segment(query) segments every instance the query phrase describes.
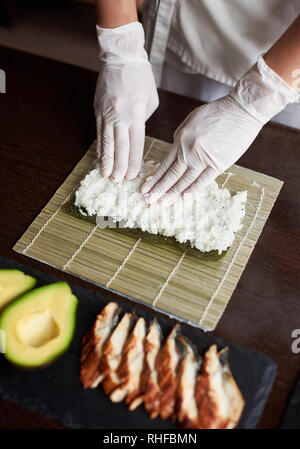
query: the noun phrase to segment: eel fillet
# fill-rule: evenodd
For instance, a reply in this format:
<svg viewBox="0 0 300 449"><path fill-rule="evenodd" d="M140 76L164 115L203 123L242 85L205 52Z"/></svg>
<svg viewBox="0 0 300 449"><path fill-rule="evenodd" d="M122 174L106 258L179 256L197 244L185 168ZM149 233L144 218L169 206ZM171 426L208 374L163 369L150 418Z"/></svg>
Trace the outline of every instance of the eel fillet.
<svg viewBox="0 0 300 449"><path fill-rule="evenodd" d="M217 352L217 346L213 344L205 354L200 374L197 380L195 394L198 410L198 428L205 429L228 429L236 426L242 413L244 406L244 399L231 373L228 360L228 348L223 349L221 352Z"/></svg>
<svg viewBox="0 0 300 449"><path fill-rule="evenodd" d="M95 388L101 380L101 377L99 373L99 364L102 354L103 346L108 337L118 321L121 310L116 303L112 302L106 306L98 316L92 329L85 334L82 340L82 349L80 361L80 371L79 378L85 388Z"/></svg>
<svg viewBox="0 0 300 449"><path fill-rule="evenodd" d="M195 389L199 367L200 358L198 357L196 349L193 346L187 339L181 336L180 338L180 342L183 346L184 350L184 355L180 365L178 386L176 398L176 415L180 427L186 429L192 429L197 427L198 419L198 413L197 404L195 398Z"/></svg>
<svg viewBox="0 0 300 449"><path fill-rule="evenodd" d="M160 392L158 382L158 375L156 367L156 359L161 347L162 337L161 327L155 318L150 324L144 343L144 350L145 354L144 361L144 365L141 377L140 388L139 394L132 401L129 406L129 410L131 411L138 407L143 401L144 403L145 409L148 413L151 419L155 418L159 415L160 409Z"/></svg>
<svg viewBox="0 0 300 449"><path fill-rule="evenodd" d="M171 332L162 348L157 356L156 367L158 374L158 383L160 391L160 415L162 419L166 419L170 417L175 418L176 393L178 380L178 369L180 361L180 354L178 344L178 338L180 334L180 329L179 325L176 325Z"/></svg>
<svg viewBox="0 0 300 449"><path fill-rule="evenodd" d="M144 341L146 333L146 323L144 318L139 318L136 323L124 347L121 363L117 371L117 375L120 381L120 385L111 393L110 398L112 402L121 402L126 398L125 402L128 405L138 394L140 386L140 382L144 361Z"/></svg>
<svg viewBox="0 0 300 449"><path fill-rule="evenodd" d="M101 376L102 384L105 394L109 394L121 383L117 373L121 361L123 349L129 333L134 317L133 313L125 313L120 321L104 345L101 360L99 366L99 373Z"/></svg>

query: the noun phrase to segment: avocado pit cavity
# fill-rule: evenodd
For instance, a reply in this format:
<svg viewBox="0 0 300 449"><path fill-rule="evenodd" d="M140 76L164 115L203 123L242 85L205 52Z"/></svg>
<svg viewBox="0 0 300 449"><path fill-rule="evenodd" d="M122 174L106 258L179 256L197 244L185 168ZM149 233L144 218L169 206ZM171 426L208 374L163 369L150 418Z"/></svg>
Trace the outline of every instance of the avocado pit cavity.
<svg viewBox="0 0 300 449"><path fill-rule="evenodd" d="M46 310L27 314L19 319L16 325L16 331L17 337L19 341L27 346L36 348L40 347L44 345L59 335L59 329L55 320L50 310Z"/></svg>

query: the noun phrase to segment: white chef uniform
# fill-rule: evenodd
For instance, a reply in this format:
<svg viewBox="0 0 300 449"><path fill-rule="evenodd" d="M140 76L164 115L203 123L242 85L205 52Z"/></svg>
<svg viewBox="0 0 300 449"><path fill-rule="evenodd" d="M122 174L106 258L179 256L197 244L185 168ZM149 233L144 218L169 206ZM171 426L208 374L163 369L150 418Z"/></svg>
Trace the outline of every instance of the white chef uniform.
<svg viewBox="0 0 300 449"><path fill-rule="evenodd" d="M143 13L143 21L146 37L146 47L158 87L205 101L212 101L225 95L229 92L239 79L258 59L259 55L265 53L281 36L293 22L300 13L300 0L144 0ZM300 128L300 103L295 103L290 105L273 119L277 122Z"/></svg>

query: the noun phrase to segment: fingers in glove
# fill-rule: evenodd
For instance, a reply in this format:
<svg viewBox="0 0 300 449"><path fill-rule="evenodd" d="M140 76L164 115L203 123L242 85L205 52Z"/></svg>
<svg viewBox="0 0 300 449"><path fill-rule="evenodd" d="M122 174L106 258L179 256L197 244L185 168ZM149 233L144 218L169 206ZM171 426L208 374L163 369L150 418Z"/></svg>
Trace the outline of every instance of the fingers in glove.
<svg viewBox="0 0 300 449"><path fill-rule="evenodd" d="M179 197L199 176L203 170L201 168L197 169L193 168L188 168L183 175L175 185L165 194L161 197L160 202L162 206L167 207L171 205L177 201Z"/></svg>
<svg viewBox="0 0 300 449"><path fill-rule="evenodd" d="M109 177L112 173L114 162L114 132L113 125L108 123L104 121L101 127L101 140L100 163L100 171L102 176Z"/></svg>
<svg viewBox="0 0 300 449"><path fill-rule="evenodd" d="M96 117L96 121L97 137L97 141L96 150L97 156L100 161L101 158L101 151L102 133L102 118L100 117Z"/></svg>
<svg viewBox="0 0 300 449"><path fill-rule="evenodd" d="M141 168L143 156L144 143L145 139L145 126L144 122L134 127L130 128L129 133L130 147L128 164L128 168L126 174L126 179L130 180L136 178Z"/></svg>
<svg viewBox="0 0 300 449"><path fill-rule="evenodd" d="M127 171L130 145L129 136L129 130L127 127L119 126L114 126L114 143L115 141L114 150L114 163L113 170L110 177L113 182L120 182L124 177Z"/></svg>
<svg viewBox="0 0 300 449"><path fill-rule="evenodd" d="M156 171L153 175L148 177L141 187L141 192L145 194L149 192L156 183L162 178L169 168L172 165L176 158L177 153L176 148L172 148L166 157L161 163Z"/></svg>
<svg viewBox="0 0 300 449"><path fill-rule="evenodd" d="M156 201L177 183L187 169L186 165L182 162L178 162L177 158L163 176L147 194L145 194L145 198L148 204L152 204Z"/></svg>
<svg viewBox="0 0 300 449"><path fill-rule="evenodd" d="M197 194L210 183L215 179L218 175L217 171L211 167L207 167L198 177L183 193L184 195L187 194Z"/></svg>

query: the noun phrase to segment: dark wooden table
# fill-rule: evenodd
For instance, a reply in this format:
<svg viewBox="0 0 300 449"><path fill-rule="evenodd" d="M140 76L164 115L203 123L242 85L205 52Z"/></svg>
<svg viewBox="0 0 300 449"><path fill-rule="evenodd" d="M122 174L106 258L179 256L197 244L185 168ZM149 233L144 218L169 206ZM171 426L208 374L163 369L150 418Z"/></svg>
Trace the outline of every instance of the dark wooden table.
<svg viewBox="0 0 300 449"><path fill-rule="evenodd" d="M7 82L7 94L0 94L0 131L1 227L0 240L1 254L68 281L95 289L99 288L12 251L12 247L83 155L95 137L95 129L92 102L97 73L15 51L0 48L0 68L6 70ZM238 164L284 180L284 186L229 305L214 334L270 356L279 366L276 382L259 425L262 428L276 428L280 423L286 404L300 371L300 354L293 354L291 347L293 329L300 328L300 285L299 252L300 199L299 190L300 160L300 131L269 123L262 131L252 146ZM161 91L159 107L147 125L147 134L171 142L173 132L187 114L200 104L198 101ZM0 399L0 428L57 428L61 425Z"/></svg>

